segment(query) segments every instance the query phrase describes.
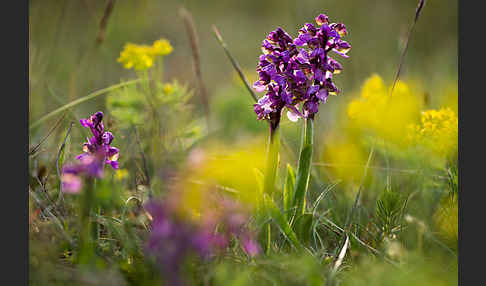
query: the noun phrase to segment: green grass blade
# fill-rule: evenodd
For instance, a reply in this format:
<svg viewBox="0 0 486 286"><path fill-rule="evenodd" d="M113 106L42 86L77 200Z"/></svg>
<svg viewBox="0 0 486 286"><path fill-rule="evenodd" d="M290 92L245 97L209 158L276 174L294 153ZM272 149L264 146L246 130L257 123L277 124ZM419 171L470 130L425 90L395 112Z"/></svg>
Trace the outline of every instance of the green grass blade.
<svg viewBox="0 0 486 286"><path fill-rule="evenodd" d="M268 212L269 216L276 222L280 229L282 233L288 240L294 248L298 249L302 248L296 234L291 228L287 220L280 210L271 197L264 193L264 202Z"/></svg>
<svg viewBox="0 0 486 286"><path fill-rule="evenodd" d="M367 174L369 166L374 154L374 145L373 145L370 151L364 171L363 175L361 179L360 185L351 210L347 218L346 223L346 227L345 229L347 234L351 228L352 222L354 215L355 212L358 206L358 204L361 194L365 179L366 179Z"/></svg>
<svg viewBox="0 0 486 286"><path fill-rule="evenodd" d="M317 208L321 200L340 182L336 182L338 183L334 183L326 187L321 193L315 201L312 207L312 214L315 215L316 215Z"/></svg>
<svg viewBox="0 0 486 286"><path fill-rule="evenodd" d="M234 57L231 54L219 31L216 27L215 25L212 26L214 34L220 45L221 45L225 52L227 56L230 60L234 68L243 82L245 86L249 92L253 100L256 102L258 101L258 97L257 96L251 87L248 81L242 71L238 63Z"/></svg>
<svg viewBox="0 0 486 286"><path fill-rule="evenodd" d="M61 172L61 168L64 162L65 148L69 135L73 126L73 122L71 122L65 134L64 140L59 148L56 159L56 169L59 181L59 193L58 198L56 203L58 206L63 197L62 188L61 176L62 176Z"/></svg>
<svg viewBox="0 0 486 286"><path fill-rule="evenodd" d="M110 86L106 88L99 90L80 98L75 100L56 109L45 115L30 125L29 130L37 127L48 119L62 112L79 104L104 94L122 87L130 85L135 84L142 81L141 79L133 80Z"/></svg>
<svg viewBox="0 0 486 286"><path fill-rule="evenodd" d="M296 180L294 171L290 164L287 164L287 173L285 182L283 190L283 199L284 209L287 219L289 220L291 216L291 212L289 211L292 207L292 199L294 195L295 181Z"/></svg>

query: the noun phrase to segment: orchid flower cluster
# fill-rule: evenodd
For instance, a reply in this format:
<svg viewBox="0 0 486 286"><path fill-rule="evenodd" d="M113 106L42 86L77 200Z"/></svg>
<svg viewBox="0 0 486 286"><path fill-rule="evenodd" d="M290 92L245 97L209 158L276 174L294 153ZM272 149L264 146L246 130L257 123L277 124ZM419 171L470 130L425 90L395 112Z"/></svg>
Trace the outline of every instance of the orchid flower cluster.
<svg viewBox="0 0 486 286"><path fill-rule="evenodd" d="M238 204L228 199L222 199L220 203L221 207L217 211L201 216L202 221L196 223L178 214L177 204L169 199L161 202L153 200L148 202L145 207L152 220L152 229L146 245L146 250L155 257L157 264L161 266L161 270L167 279L168 285L183 285L181 268L185 260L191 254L195 254L204 259L208 259L213 255L227 247L233 236L239 239L244 251L252 258L260 253L260 247L246 227L248 217L238 209Z"/></svg>
<svg viewBox="0 0 486 286"><path fill-rule="evenodd" d="M289 110L287 114L290 120L295 121L299 118L313 118L318 111L319 102L325 103L329 95L337 95L339 91L332 80L334 75L342 72L342 65L328 55L330 51L334 52L346 58L351 45L341 39L348 33L343 23L329 23L327 15L321 14L315 18L317 26L307 22L300 30L298 37L294 39L280 27L270 33L262 43L263 54L259 57L259 63L257 69L260 78L253 85L258 92L266 92L253 107L259 120L265 119L272 120L279 117L284 106ZM302 111L298 109L302 103Z"/></svg>
<svg viewBox="0 0 486 286"><path fill-rule="evenodd" d="M103 116L103 112L97 112L87 119L81 119L80 122L83 127L90 128L93 135L91 138L87 138L87 142L83 143L83 151L85 152L75 157L80 161L75 164L67 165L63 167L63 174L61 179L63 192L74 193L78 193L82 186L82 181L79 175L85 175L91 177L102 177L103 173L103 163L110 165L114 169L118 169L119 165L118 162L119 152L118 148L110 146L114 138L113 133L105 131L102 120Z"/></svg>

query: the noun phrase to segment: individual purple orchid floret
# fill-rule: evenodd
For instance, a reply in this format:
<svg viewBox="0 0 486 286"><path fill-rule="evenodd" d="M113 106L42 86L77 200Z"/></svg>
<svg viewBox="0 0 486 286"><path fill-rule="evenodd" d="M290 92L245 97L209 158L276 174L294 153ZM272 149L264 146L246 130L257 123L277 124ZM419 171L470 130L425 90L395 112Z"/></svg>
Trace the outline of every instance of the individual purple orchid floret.
<svg viewBox="0 0 486 286"><path fill-rule="evenodd" d="M102 152L105 156L105 163L111 165L113 169L118 169L119 163L118 165L119 150L118 148L110 146L114 138L113 134L110 132L105 132L103 122L102 123L103 116L103 112L97 112L91 116L87 119L81 119L80 122L83 127L90 128L93 135L91 138L87 138L88 142L83 144L83 149L84 153L76 157L79 159L88 154L92 154L98 152Z"/></svg>
<svg viewBox="0 0 486 286"><path fill-rule="evenodd" d="M294 39L280 27L270 33L261 45L263 53L260 57L257 69L259 78L254 84L254 88L259 92L266 92L253 107L259 120L276 120L285 106L288 110L287 114L290 120L295 121L299 118L313 118L318 111L319 103L325 103L329 94L337 95L339 91L332 81L333 74L339 74L342 70L342 65L328 55L330 51L334 52L344 57L351 48L350 44L341 39L348 33L343 23L329 23L328 17L324 14L320 14L315 19L317 26L307 22L300 30L298 37Z"/></svg>

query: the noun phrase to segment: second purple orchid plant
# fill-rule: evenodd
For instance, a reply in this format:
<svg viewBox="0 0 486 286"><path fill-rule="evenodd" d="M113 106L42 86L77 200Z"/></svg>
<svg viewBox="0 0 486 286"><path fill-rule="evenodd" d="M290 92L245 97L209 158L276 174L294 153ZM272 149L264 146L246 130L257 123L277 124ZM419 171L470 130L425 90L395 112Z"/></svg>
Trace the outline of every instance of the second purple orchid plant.
<svg viewBox="0 0 486 286"><path fill-rule="evenodd" d="M67 164L63 167L61 179L61 188L62 192L74 194L80 193L82 188L86 189L82 194L80 220L81 231L80 229L79 255L78 258L80 263L90 263L94 256L94 251L91 234L92 232L92 227L90 218L90 214L92 210L94 194L94 185L93 178L101 178L103 175L104 164L108 164L114 169L118 169L118 161L119 152L118 148L111 146L114 137L112 133L105 131L102 112L97 112L86 119L81 119L80 122L83 127L89 128L93 136L87 139L87 142L83 144L83 153L77 156L78 162L71 164ZM83 177L86 185L83 188Z"/></svg>
<svg viewBox="0 0 486 286"><path fill-rule="evenodd" d="M118 148L111 146L114 137L112 133L105 131L103 121L103 112L97 112L86 119L81 119L80 122L82 126L90 129L93 135L91 138L87 138L87 142L83 144L83 150L84 152L76 157L79 161L74 164L69 164L63 167L62 182L62 191L68 193L79 193L82 186L82 181L81 176L94 177L102 177L103 173L103 165L106 164L110 165L114 169L118 169L118 162L119 152Z"/></svg>
<svg viewBox="0 0 486 286"><path fill-rule="evenodd" d="M298 32L298 36L294 39L280 27L270 33L262 42L262 54L259 58L257 69L259 77L253 86L257 92L266 92L254 105L254 110L259 120L267 120L270 125L270 139L267 155L267 160L264 183L265 192L271 197L274 187L278 163L278 150L279 146L278 129L282 112L286 107L288 118L294 122L301 118L305 119L297 174L291 194L287 194L289 203L289 208L293 209L289 224L291 225L297 215L305 214L305 199L308 187L313 149L313 119L318 112L320 103L326 103L328 96L338 94L339 90L333 82L333 76L341 72L343 68L341 64L330 56L331 52L346 58L351 45L342 39L347 33L345 25L341 23L330 23L327 15L321 14L315 18L316 25L307 22Z"/></svg>

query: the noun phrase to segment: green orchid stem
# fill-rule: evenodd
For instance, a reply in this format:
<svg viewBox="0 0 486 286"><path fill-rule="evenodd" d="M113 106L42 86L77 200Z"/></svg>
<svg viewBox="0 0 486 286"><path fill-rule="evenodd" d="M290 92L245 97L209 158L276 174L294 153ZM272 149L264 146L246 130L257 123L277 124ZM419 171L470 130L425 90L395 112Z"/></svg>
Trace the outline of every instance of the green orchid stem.
<svg viewBox="0 0 486 286"><path fill-rule="evenodd" d="M82 194L82 197L80 221L81 228L80 231L79 254L79 264L89 264L94 256L94 245L92 237L92 225L90 217L91 210L93 205L94 197L94 183L92 179L86 179L86 187Z"/></svg>
<svg viewBox="0 0 486 286"><path fill-rule="evenodd" d="M304 129L302 134L301 149L299 160L294 194L293 204L292 204L295 208L294 219L296 214L303 214L305 210L305 199L308 187L310 175L312 158L313 150L313 118L309 118L305 120Z"/></svg>
<svg viewBox="0 0 486 286"><path fill-rule="evenodd" d="M280 138L279 131L280 115L276 114L269 122L270 130L269 142L267 148L266 166L264 178L264 193L271 197L272 197L275 189L275 183L276 179L279 160L279 156ZM271 228L269 223L266 230L267 234L266 253L268 255L270 250L271 242Z"/></svg>
<svg viewBox="0 0 486 286"><path fill-rule="evenodd" d="M280 136L279 128L280 116L278 116L270 121L270 133L269 142L267 148L266 166L264 180L264 192L272 197L275 187L275 183L277 172L279 160Z"/></svg>

